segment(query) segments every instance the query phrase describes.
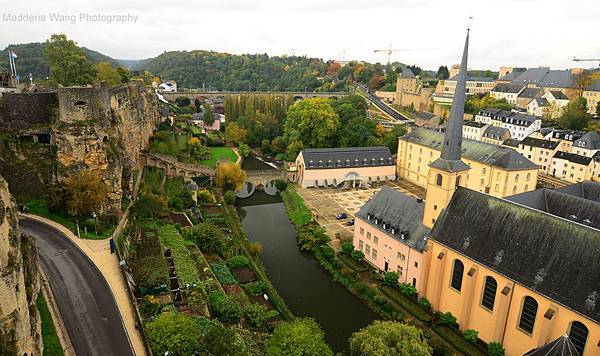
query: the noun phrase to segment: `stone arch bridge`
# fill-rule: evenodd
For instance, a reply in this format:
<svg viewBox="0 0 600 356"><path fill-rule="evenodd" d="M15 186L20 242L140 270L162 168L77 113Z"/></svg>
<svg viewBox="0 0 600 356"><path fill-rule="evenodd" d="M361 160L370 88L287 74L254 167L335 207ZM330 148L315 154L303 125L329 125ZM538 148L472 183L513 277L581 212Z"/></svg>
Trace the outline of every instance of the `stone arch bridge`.
<svg viewBox="0 0 600 356"><path fill-rule="evenodd" d="M190 164L180 162L175 158L170 156L153 153L145 152L141 154L142 161L147 166L159 168L164 170L167 176L178 176L186 178L190 178L196 176L215 176L215 170L210 167L200 165Z"/></svg>
<svg viewBox="0 0 600 356"><path fill-rule="evenodd" d="M349 95L349 92L259 92L230 91L208 92L195 92L191 91L171 92L165 92L159 91L163 98L169 101L173 102L176 98L181 96L189 98L192 102L197 98L201 96L210 100L219 99L223 99L228 95L255 94L259 94L280 95L285 96L289 95L296 99L305 98L313 98L317 97L324 98L337 98Z"/></svg>
<svg viewBox="0 0 600 356"><path fill-rule="evenodd" d="M271 181L279 179L286 179L286 173L284 170L274 169L267 170L252 170L246 171L247 178L246 182L252 183L256 187L265 185Z"/></svg>

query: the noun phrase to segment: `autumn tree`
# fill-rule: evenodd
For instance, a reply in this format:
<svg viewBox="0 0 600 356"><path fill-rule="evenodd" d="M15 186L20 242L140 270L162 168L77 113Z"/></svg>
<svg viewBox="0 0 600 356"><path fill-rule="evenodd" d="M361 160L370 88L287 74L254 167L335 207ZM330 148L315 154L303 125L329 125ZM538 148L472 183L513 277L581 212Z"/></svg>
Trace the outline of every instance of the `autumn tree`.
<svg viewBox="0 0 600 356"><path fill-rule="evenodd" d="M96 81L106 81L110 85L118 85L121 81L121 76L116 68L113 67L111 63L107 62L101 62L95 65L96 73Z"/></svg>
<svg viewBox="0 0 600 356"><path fill-rule="evenodd" d="M241 168L239 164L231 162L220 162L216 169L216 176L215 181L217 186L222 188L226 190L239 190L242 186L246 179L246 173Z"/></svg>
<svg viewBox="0 0 600 356"><path fill-rule="evenodd" d="M319 325L312 318L296 318L296 320L278 323L273 333L267 342L266 356L293 355L320 356L330 356L334 354L324 340L324 333Z"/></svg>
<svg viewBox="0 0 600 356"><path fill-rule="evenodd" d="M322 98L312 98L299 101L290 106L284 128L284 140L289 143L299 142L305 147L326 147L329 139L334 136L339 126L339 118L330 104L330 100Z"/></svg>
<svg viewBox="0 0 600 356"><path fill-rule="evenodd" d="M428 356L432 354L432 351L425 340L421 330L414 326L394 321L375 321L374 323L352 334L350 341L350 353L354 356L386 355L417 356Z"/></svg>
<svg viewBox="0 0 600 356"><path fill-rule="evenodd" d="M209 148L200 142L200 140L196 137L192 137L187 141L188 147L189 155L198 161L203 161L201 160L209 159L211 155L211 152Z"/></svg>
<svg viewBox="0 0 600 356"><path fill-rule="evenodd" d="M231 122L227 124L225 134L227 143L232 146L237 145L244 142L246 138L247 131L239 126L235 122Z"/></svg>
<svg viewBox="0 0 600 356"><path fill-rule="evenodd" d="M66 34L53 34L47 42L44 50L44 54L48 59L50 66L50 73L53 80L62 85L67 86L89 84L94 81L96 74L91 62L87 57L83 49L77 46L76 42L67 39Z"/></svg>
<svg viewBox="0 0 600 356"><path fill-rule="evenodd" d="M583 97L583 92L586 88L594 83L600 79L600 73L587 70L585 70L579 73L578 73L573 76L574 86L576 93L578 97Z"/></svg>
<svg viewBox="0 0 600 356"><path fill-rule="evenodd" d="M72 175L65 180L66 204L67 210L69 214L78 218L91 215L94 212L98 212L104 201L106 194L106 186L98 173L90 170L82 170Z"/></svg>

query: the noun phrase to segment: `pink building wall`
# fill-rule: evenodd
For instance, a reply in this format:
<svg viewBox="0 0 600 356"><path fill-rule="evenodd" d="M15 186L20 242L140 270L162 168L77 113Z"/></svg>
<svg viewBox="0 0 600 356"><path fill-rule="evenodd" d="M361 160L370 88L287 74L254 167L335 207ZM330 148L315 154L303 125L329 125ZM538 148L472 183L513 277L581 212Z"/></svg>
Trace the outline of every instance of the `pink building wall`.
<svg viewBox="0 0 600 356"><path fill-rule="evenodd" d="M423 254L385 232L356 216L355 221L353 241L354 249L364 252L366 261L380 270L385 272L385 266L387 261L388 267L387 271L395 272L399 272L399 283L403 283L414 284L420 295L427 282L422 280L423 260ZM373 249L376 249L376 255L373 254Z"/></svg>

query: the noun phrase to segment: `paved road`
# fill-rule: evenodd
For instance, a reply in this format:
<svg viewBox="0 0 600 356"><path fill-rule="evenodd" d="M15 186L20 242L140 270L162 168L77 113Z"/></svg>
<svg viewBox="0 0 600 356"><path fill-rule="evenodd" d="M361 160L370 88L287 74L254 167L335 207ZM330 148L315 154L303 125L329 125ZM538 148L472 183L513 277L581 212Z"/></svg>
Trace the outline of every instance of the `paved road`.
<svg viewBox="0 0 600 356"><path fill-rule="evenodd" d="M58 306L74 348L77 355L133 355L117 306L106 281L99 271L87 257L78 249L76 245L59 231L43 223L22 217L20 221L21 231L35 238L41 265L47 276Z"/></svg>
<svg viewBox="0 0 600 356"><path fill-rule="evenodd" d="M411 121L406 117L390 107L386 104L380 99L368 90L365 86L361 86L367 97L371 102L381 110L388 114L395 119L401 121Z"/></svg>

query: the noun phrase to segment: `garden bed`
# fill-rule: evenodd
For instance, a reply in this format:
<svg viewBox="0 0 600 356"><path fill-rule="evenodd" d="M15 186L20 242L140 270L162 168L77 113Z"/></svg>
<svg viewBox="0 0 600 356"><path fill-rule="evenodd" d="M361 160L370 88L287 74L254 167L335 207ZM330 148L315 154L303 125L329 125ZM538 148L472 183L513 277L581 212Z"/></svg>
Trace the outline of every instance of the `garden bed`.
<svg viewBox="0 0 600 356"><path fill-rule="evenodd" d="M192 226L192 225L187 217L185 213L183 213L169 212L169 219L172 223L177 224L178 224L182 227L187 227Z"/></svg>
<svg viewBox="0 0 600 356"><path fill-rule="evenodd" d="M221 262L216 263L210 263L211 267L215 275L219 281L223 285L229 285L238 284L238 282L225 263Z"/></svg>
<svg viewBox="0 0 600 356"><path fill-rule="evenodd" d="M257 303L264 306L268 309L270 310L274 309L274 308L270 301L264 299L264 294L256 294L258 295L254 295L252 299Z"/></svg>
<svg viewBox="0 0 600 356"><path fill-rule="evenodd" d="M173 255L175 265L175 269L181 285L182 287L188 284L196 284L199 280L195 262L190 253L183 238L176 229L174 225L164 225L160 230L159 235L161 242L166 246L170 248Z"/></svg>
<svg viewBox="0 0 600 356"><path fill-rule="evenodd" d="M444 339L462 352L467 355L487 355L487 352L476 345L468 342L463 337L459 330L457 330L447 325L435 325L433 328L434 331Z"/></svg>
<svg viewBox="0 0 600 356"><path fill-rule="evenodd" d="M343 253L338 253L338 258L351 268L353 270L358 273L367 271L369 269L368 264L367 266L365 262L358 262L351 257Z"/></svg>
<svg viewBox="0 0 600 356"><path fill-rule="evenodd" d="M415 317L421 321L428 323L432 321L433 317L432 313L423 309L423 308L414 301L402 294L396 289L388 286L380 286L379 289L385 295L397 303L403 308L411 313Z"/></svg>
<svg viewBox="0 0 600 356"><path fill-rule="evenodd" d="M240 283L245 283L253 281L256 279L254 274L250 268L248 267L240 267L242 268L237 268L232 271L236 278Z"/></svg>

